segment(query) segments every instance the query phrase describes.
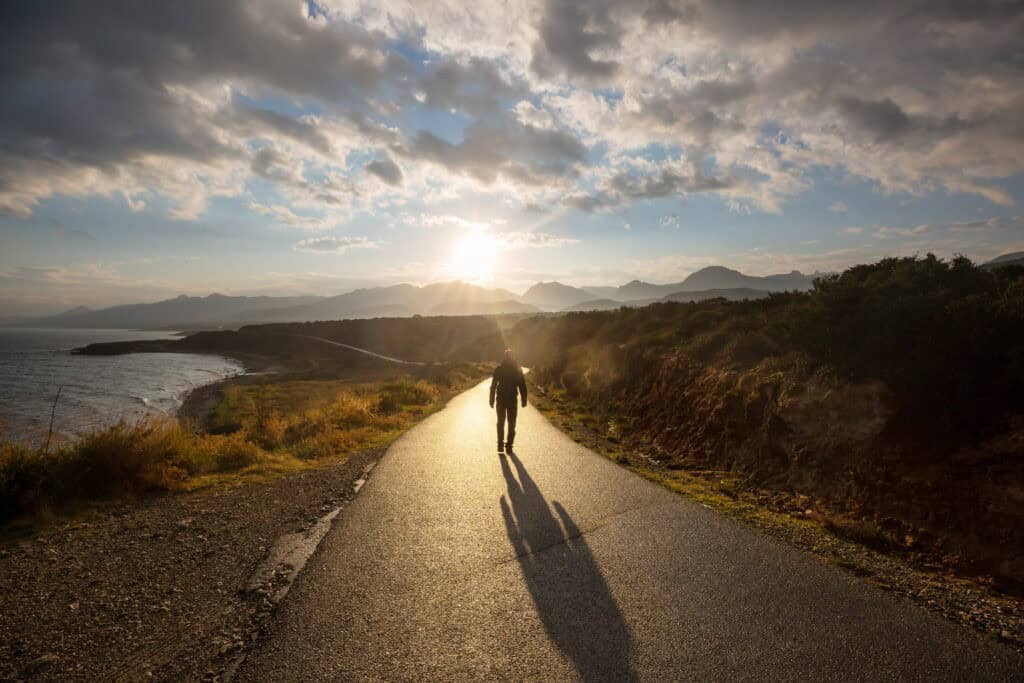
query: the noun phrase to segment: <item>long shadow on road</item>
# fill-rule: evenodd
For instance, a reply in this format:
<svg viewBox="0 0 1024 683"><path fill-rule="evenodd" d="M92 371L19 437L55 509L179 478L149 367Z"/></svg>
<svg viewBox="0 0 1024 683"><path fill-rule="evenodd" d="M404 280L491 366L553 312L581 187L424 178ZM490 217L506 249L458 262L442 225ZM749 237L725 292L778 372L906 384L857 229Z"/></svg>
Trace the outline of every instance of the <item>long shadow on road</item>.
<svg viewBox="0 0 1024 683"><path fill-rule="evenodd" d="M630 663L631 639L629 629L582 534L565 509L557 502L548 503L518 457L510 453L501 463L508 490L507 498L502 495L500 504L510 541L514 548L526 583L548 635L561 652L570 660L583 680L637 680ZM515 475L509 466L508 459L513 463Z"/></svg>

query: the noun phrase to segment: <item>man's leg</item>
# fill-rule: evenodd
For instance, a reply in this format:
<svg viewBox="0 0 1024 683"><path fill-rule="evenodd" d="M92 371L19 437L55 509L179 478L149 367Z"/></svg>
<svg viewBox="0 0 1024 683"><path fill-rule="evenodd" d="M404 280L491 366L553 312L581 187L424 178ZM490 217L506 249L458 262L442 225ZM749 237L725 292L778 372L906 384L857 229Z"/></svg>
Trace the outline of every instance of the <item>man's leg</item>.
<svg viewBox="0 0 1024 683"><path fill-rule="evenodd" d="M506 415L505 412L505 408L499 400L496 404L497 420L497 439L498 449L502 451L503 447Z"/></svg>
<svg viewBox="0 0 1024 683"><path fill-rule="evenodd" d="M516 431L517 412L518 408L516 403L512 402L510 406L507 408L508 428L507 442L506 445L508 449L512 449Z"/></svg>

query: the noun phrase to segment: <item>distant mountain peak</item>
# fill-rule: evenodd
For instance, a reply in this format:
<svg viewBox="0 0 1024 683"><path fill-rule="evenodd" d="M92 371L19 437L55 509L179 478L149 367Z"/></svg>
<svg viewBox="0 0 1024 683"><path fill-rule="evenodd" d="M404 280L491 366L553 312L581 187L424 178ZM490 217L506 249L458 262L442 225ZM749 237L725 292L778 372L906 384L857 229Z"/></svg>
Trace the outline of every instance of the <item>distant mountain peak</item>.
<svg viewBox="0 0 1024 683"><path fill-rule="evenodd" d="M556 281L539 282L530 287L522 296L522 301L542 309L553 310L562 310L570 306L596 298L592 292Z"/></svg>

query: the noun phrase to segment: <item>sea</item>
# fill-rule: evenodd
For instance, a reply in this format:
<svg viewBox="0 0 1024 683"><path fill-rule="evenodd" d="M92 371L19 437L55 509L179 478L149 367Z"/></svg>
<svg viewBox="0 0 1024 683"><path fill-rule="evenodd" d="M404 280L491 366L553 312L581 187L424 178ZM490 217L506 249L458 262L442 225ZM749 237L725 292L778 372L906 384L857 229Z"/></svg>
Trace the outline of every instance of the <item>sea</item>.
<svg viewBox="0 0 1024 683"><path fill-rule="evenodd" d="M71 354L71 350L90 343L171 338L175 333L131 330L0 328L0 442L13 441L37 445L45 441L58 388L60 395L54 415L54 436L65 441L122 420L132 422L152 416L173 416L192 389L245 371L238 362L220 356L177 353L144 353L115 356L87 356Z"/></svg>

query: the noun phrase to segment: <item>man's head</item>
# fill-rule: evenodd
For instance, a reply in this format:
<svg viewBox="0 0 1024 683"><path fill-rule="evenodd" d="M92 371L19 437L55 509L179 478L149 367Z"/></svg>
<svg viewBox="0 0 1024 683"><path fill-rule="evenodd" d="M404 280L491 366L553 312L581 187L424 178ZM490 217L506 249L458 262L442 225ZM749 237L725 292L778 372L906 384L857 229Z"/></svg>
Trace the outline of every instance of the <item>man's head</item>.
<svg viewBox="0 0 1024 683"><path fill-rule="evenodd" d="M513 350L510 348L506 348L504 352L504 361L510 363L515 362L515 356Z"/></svg>

